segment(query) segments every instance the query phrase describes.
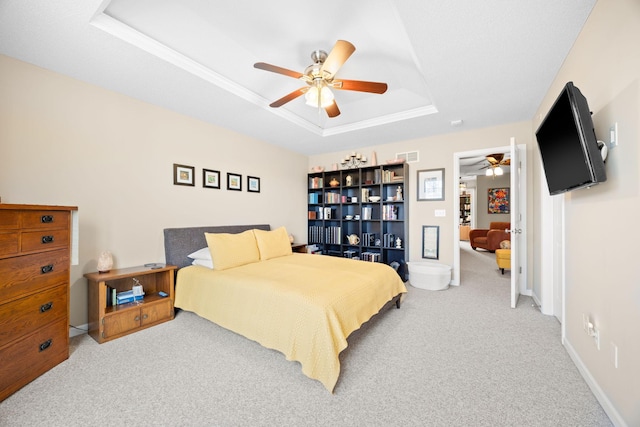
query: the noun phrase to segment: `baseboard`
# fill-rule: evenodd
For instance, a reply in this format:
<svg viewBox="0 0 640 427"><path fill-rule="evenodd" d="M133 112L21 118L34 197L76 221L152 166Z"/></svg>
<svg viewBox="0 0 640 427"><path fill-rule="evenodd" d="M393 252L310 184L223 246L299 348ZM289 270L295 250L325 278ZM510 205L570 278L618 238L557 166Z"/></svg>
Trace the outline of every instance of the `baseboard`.
<svg viewBox="0 0 640 427"><path fill-rule="evenodd" d="M85 325L73 326L70 325L69 330L69 337L71 338L80 335L88 333L88 331L89 325L87 324L83 324Z"/></svg>
<svg viewBox="0 0 640 427"><path fill-rule="evenodd" d="M597 382L583 363L575 350L567 340L563 338L562 343L582 376L590 388L596 398L613 424L618 427L628 427L628 426Z"/></svg>

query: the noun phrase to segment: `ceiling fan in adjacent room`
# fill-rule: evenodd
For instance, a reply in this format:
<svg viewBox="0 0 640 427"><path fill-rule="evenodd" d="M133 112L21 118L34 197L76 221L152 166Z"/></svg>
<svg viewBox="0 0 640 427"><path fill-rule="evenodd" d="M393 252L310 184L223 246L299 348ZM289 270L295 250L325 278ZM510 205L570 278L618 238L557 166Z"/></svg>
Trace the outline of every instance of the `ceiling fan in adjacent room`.
<svg viewBox="0 0 640 427"><path fill-rule="evenodd" d="M308 85L294 91L271 103L270 107L277 108L295 99L304 94L307 105L325 110L330 118L338 116L340 112L331 89L365 92L381 94L387 91L387 83L342 79L336 78L336 73L353 53L356 47L348 41L338 40L329 54L321 50L312 51L311 57L314 63L307 67L303 73L298 72L262 62L255 63L253 67L299 79L303 81Z"/></svg>
<svg viewBox="0 0 640 427"><path fill-rule="evenodd" d="M500 166L510 166L510 159L504 159L504 153L497 153L495 154L486 155L486 159L489 164L481 169L487 169L486 176L498 176L503 175L504 171Z"/></svg>

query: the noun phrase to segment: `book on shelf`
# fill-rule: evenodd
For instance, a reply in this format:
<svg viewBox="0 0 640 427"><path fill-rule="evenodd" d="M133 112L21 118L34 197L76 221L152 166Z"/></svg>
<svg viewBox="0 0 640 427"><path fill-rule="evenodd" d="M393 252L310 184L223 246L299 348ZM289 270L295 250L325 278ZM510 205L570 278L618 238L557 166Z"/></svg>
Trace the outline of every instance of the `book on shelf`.
<svg viewBox="0 0 640 427"><path fill-rule="evenodd" d="M311 177L309 181L309 188L317 189L323 187L323 178L321 177Z"/></svg>
<svg viewBox="0 0 640 427"><path fill-rule="evenodd" d="M363 252L361 255L360 259L364 261L375 262L380 262L381 260L381 254L376 252Z"/></svg>
<svg viewBox="0 0 640 427"><path fill-rule="evenodd" d="M117 305L129 303L131 302L143 300L144 296L144 292L140 295L134 295L133 289L128 291L125 291L117 293L116 296L116 301Z"/></svg>

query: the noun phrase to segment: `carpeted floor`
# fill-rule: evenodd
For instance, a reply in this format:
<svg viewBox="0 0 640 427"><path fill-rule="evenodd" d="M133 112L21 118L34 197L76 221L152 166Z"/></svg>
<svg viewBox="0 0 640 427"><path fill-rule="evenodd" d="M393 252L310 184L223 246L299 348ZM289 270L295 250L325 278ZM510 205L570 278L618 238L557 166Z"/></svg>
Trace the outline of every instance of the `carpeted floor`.
<svg viewBox="0 0 640 427"><path fill-rule="evenodd" d="M382 425L427 426L608 426L612 425L560 343L560 326L555 318L543 315L523 296L516 309L509 309L509 272L501 276L492 254L472 251L464 242L461 255L461 286L442 291L428 291L411 287L401 309L386 309L349 337L349 347L341 354L342 372L333 396L320 383L303 376L298 363L286 361L283 356L188 312L180 312L173 321L100 345L85 335L72 338L71 357L0 404L0 425L5 426L112 426L373 426Z"/></svg>

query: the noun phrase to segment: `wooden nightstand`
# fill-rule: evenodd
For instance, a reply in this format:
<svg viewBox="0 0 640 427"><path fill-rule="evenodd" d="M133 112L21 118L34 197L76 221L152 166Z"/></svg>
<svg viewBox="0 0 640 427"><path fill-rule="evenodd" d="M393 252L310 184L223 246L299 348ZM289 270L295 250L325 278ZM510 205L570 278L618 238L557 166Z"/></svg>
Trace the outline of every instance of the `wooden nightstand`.
<svg viewBox="0 0 640 427"><path fill-rule="evenodd" d="M292 243L292 250L293 252L302 253L307 253L307 245L305 244Z"/></svg>
<svg viewBox="0 0 640 427"><path fill-rule="evenodd" d="M158 324L173 319L174 315L174 281L176 266L168 265L160 268L152 268L143 266L112 270L106 273L88 273L83 276L88 279L89 291L89 334L100 344ZM116 292L131 290L136 278L144 288L144 299L140 301L121 305L111 305L110 289L116 289ZM161 296L159 292L164 292L166 296Z"/></svg>

